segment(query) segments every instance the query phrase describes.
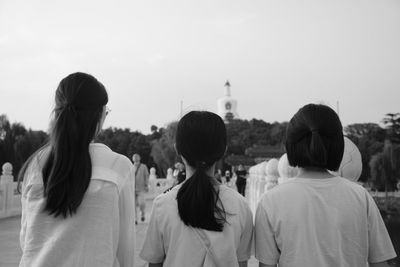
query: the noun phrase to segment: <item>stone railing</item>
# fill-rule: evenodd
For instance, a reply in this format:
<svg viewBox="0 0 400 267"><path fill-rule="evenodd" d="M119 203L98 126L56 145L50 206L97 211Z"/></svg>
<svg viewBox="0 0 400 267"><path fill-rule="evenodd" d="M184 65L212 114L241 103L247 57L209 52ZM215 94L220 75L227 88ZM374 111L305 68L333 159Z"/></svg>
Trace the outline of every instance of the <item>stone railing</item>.
<svg viewBox="0 0 400 267"><path fill-rule="evenodd" d="M0 177L0 218L4 218L19 215L21 214L21 195L19 194L17 189L18 183L13 181L12 169L14 169L10 163L5 163L2 167L2 174Z"/></svg>
<svg viewBox="0 0 400 267"><path fill-rule="evenodd" d="M155 168L151 168L150 170L149 185L149 192L146 197L150 199L154 198L160 194L161 194L170 188L174 185L175 181L172 174L172 169L168 169L167 174L167 178L157 178Z"/></svg>
<svg viewBox="0 0 400 267"><path fill-rule="evenodd" d="M0 177L0 219L3 218L19 215L21 214L21 194L17 191L18 183L13 181L13 176L12 172L13 168L10 163L5 163L2 167L2 174ZM173 186L175 182L172 176L172 169L169 168L167 178L157 178L155 173L155 169L153 167L150 171L149 184L149 192L145 198L152 199Z"/></svg>
<svg viewBox="0 0 400 267"><path fill-rule="evenodd" d="M248 184L249 188L249 194L248 198L250 207L254 216L258 204L263 194L277 185L283 183L288 179L297 175L297 169L289 166L286 154L284 154L279 160L274 158L267 161L265 161L254 166L250 167L249 172Z"/></svg>

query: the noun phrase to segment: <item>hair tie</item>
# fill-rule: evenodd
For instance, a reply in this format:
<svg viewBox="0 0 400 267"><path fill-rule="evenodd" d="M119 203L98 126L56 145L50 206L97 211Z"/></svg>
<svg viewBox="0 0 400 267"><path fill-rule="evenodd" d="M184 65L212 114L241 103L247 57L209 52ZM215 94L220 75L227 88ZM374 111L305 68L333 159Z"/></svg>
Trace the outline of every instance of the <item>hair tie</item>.
<svg viewBox="0 0 400 267"><path fill-rule="evenodd" d="M208 164L204 161L200 161L196 163L197 167L196 165L197 168L205 169L205 168L207 165Z"/></svg>
<svg viewBox="0 0 400 267"><path fill-rule="evenodd" d="M64 107L64 109L70 111L68 112L75 113L76 111L76 110L73 104L69 103L67 103Z"/></svg>

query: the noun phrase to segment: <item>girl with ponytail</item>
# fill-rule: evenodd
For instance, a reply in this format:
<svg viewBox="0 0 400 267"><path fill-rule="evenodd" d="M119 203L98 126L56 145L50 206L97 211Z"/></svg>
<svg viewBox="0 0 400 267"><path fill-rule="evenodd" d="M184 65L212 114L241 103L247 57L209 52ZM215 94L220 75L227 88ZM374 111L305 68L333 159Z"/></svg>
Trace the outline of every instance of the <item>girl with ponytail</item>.
<svg viewBox="0 0 400 267"><path fill-rule="evenodd" d="M264 195L258 205L255 221L255 253L261 267L269 266L290 267L294 266L301 267L318 266L322 267L339 266L380 266L387 266L385 261L396 256L395 252L380 214L374 201L367 191L361 186L344 178L335 176L330 173L338 170L343 156L344 148L343 129L338 116L329 106L310 104L303 107L293 116L288 125L286 135L286 150L290 166L300 167L298 176L276 187Z"/></svg>
<svg viewBox="0 0 400 267"><path fill-rule="evenodd" d="M19 179L22 183L22 212L20 241L23 254L19 266L33 266L37 267L54 266L84 266L91 267L132 266L134 246L134 203L132 191L133 172L130 160L112 151L104 145L92 142L100 130L109 111L107 107L108 97L105 87L93 76L83 73L75 73L68 76L61 81L55 93L55 106L49 134L50 138L49 142L30 157L21 170Z"/></svg>
<svg viewBox="0 0 400 267"><path fill-rule="evenodd" d="M178 124L176 136L176 151L181 157L186 167L186 181L155 199L149 225L143 247L140 256L152 266L183 267L219 266L224 267L247 266L247 261L250 257L252 236L252 215L246 200L234 190L220 184L214 177L215 164L222 158L226 150L227 140L225 124L219 116L211 112L199 111L193 111L182 117Z"/></svg>

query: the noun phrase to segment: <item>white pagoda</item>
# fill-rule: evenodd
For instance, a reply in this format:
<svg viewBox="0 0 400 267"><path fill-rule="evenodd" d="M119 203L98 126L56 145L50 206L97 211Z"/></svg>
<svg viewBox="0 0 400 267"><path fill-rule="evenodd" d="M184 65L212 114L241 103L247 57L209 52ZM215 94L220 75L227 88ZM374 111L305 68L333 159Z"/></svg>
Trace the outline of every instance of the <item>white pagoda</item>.
<svg viewBox="0 0 400 267"><path fill-rule="evenodd" d="M218 99L218 115L226 122L228 122L233 119L238 119L239 117L238 113L237 112L237 100L232 97L231 95L230 84L228 80L227 80L225 84L226 91L224 96Z"/></svg>

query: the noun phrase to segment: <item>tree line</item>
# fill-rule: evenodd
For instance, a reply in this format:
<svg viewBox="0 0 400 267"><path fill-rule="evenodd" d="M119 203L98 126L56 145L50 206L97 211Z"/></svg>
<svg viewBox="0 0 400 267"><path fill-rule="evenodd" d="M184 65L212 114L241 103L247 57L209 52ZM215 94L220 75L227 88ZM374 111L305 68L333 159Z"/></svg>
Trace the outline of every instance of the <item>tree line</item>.
<svg viewBox="0 0 400 267"><path fill-rule="evenodd" d="M388 113L382 120L384 127L374 123L358 123L349 125L344 128L344 132L358 147L362 156L363 170L360 180L368 183L377 190L392 190L396 189L400 172L400 113ZM136 153L140 154L143 162L150 168L155 167L159 177L165 177L167 169L174 166L179 159L174 148L175 137L177 122L172 122L163 127L151 126L151 134L145 134L133 130L113 127L105 129L94 140L105 144L113 150L126 156L131 159L132 155ZM228 142L227 155L244 155L247 148L257 146L283 146L287 124L287 122L276 122L270 123L257 119L247 120L233 119L227 125ZM25 160L36 150L48 142L48 136L46 132L27 129L19 122L11 123L6 115L0 115L0 165L8 161L14 165L14 175L18 172Z"/></svg>
<svg viewBox="0 0 400 267"><path fill-rule="evenodd" d="M372 188L381 191L387 190L392 191L397 189L397 183L399 182L400 174L400 113L387 113L382 120L384 127L382 127L375 123L359 123L348 125L344 130L346 135L356 144L360 151L362 156L363 169L360 180L364 182L369 182Z"/></svg>

